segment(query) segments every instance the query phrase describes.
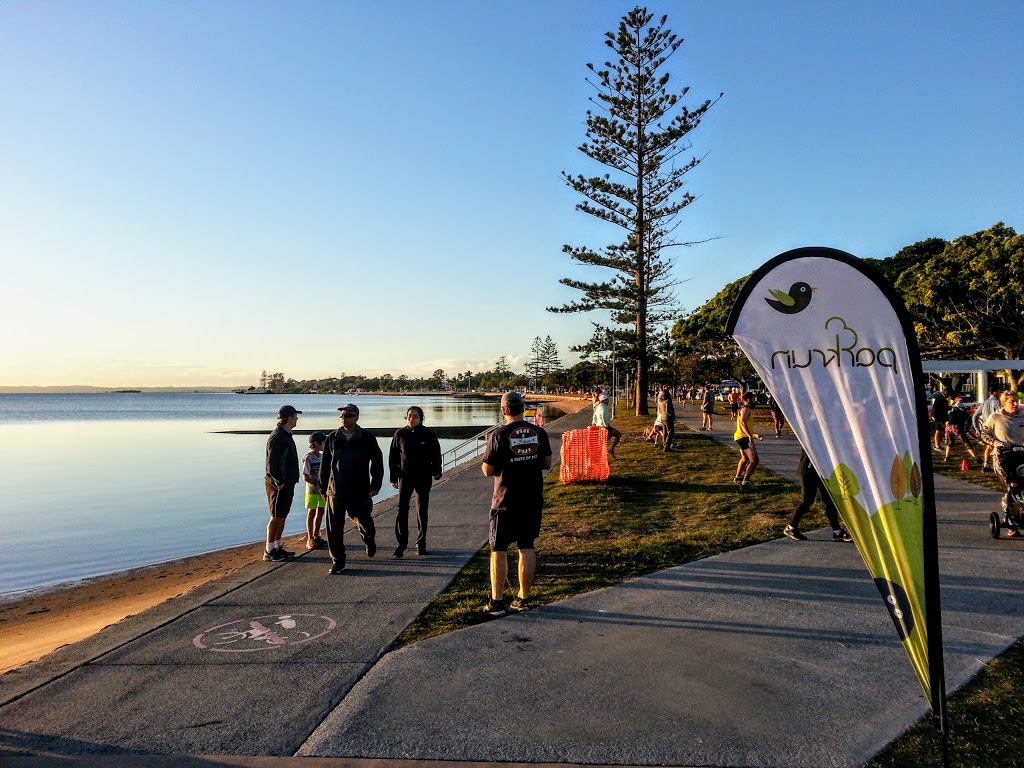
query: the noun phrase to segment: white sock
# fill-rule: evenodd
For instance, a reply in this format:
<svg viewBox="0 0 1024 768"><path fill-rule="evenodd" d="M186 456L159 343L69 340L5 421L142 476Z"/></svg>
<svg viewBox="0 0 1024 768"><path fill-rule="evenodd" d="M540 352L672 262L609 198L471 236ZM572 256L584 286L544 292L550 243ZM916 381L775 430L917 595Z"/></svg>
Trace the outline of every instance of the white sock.
<svg viewBox="0 0 1024 768"><path fill-rule="evenodd" d="M274 547L275 549L280 548L282 544L281 540L276 540L274 543Z"/></svg>
<svg viewBox="0 0 1024 768"><path fill-rule="evenodd" d="M273 543L269 542L268 542L266 546L266 550L268 553L272 552L274 548Z"/></svg>

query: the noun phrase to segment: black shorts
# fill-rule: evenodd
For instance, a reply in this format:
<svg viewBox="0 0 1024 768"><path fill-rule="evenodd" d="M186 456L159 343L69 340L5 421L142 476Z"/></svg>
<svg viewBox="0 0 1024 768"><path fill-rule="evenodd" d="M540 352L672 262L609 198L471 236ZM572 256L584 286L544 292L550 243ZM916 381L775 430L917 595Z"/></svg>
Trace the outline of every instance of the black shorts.
<svg viewBox="0 0 1024 768"><path fill-rule="evenodd" d="M290 484L286 484L278 488L269 482L265 481L270 517L277 519L285 519L289 514L293 499L295 486Z"/></svg>
<svg viewBox="0 0 1024 768"><path fill-rule="evenodd" d="M730 404L730 409L732 414L737 414L740 408L739 404L733 403L735 404Z"/></svg>
<svg viewBox="0 0 1024 768"><path fill-rule="evenodd" d="M750 438L746 436L740 438L735 441L742 451L744 451L750 448Z"/></svg>
<svg viewBox="0 0 1024 768"><path fill-rule="evenodd" d="M542 515L540 509L530 512L524 512L516 510L498 510L492 509L490 513L489 526L489 546L491 552L502 552L507 551L509 544L514 542L519 550L534 548L534 540L539 536Z"/></svg>

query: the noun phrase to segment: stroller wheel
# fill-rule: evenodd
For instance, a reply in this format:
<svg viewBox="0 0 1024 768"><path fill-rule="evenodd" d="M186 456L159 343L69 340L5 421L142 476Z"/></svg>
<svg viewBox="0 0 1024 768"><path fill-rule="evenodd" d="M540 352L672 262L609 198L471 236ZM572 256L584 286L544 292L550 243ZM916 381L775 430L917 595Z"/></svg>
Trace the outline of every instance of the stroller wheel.
<svg viewBox="0 0 1024 768"><path fill-rule="evenodd" d="M992 538L997 539L1000 537L1001 522L999 513L993 512L990 515L990 530Z"/></svg>

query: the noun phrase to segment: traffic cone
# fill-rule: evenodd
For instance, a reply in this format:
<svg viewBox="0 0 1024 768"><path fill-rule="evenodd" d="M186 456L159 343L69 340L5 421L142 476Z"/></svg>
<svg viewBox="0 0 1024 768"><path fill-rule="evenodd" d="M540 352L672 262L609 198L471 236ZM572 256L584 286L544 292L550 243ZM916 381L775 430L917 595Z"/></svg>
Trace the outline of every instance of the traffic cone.
<svg viewBox="0 0 1024 768"><path fill-rule="evenodd" d="M960 469L964 472L968 471L968 463L966 459L963 459L962 462Z"/></svg>

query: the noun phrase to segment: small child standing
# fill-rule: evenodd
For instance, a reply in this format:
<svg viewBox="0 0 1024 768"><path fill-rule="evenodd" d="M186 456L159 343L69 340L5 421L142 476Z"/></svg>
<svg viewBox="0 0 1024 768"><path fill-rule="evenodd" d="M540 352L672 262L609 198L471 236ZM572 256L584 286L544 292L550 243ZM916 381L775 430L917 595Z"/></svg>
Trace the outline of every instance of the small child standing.
<svg viewBox="0 0 1024 768"><path fill-rule="evenodd" d="M325 433L316 430L309 436L310 451L305 454L302 459L302 472L306 484L305 505L307 509L307 517L306 521L307 537L306 549L310 550L319 548L326 545L326 541L319 536L325 510L325 499L319 494L318 480L321 463L321 458L326 439Z"/></svg>

